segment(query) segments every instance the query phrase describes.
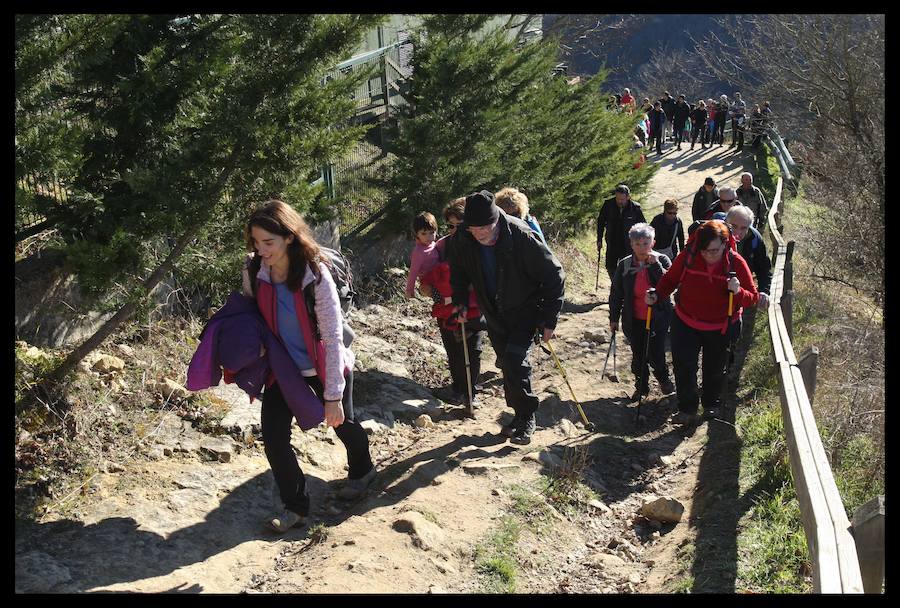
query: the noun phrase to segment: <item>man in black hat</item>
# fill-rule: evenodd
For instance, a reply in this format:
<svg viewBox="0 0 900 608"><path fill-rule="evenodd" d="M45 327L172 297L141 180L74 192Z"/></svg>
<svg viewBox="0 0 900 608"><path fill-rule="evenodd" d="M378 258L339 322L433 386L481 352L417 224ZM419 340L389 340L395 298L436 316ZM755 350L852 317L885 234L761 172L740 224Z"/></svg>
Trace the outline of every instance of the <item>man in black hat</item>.
<svg viewBox="0 0 900 608"><path fill-rule="evenodd" d="M640 204L630 199L630 190L627 185L621 184L614 189L614 197L606 200L603 205L598 216L597 233L597 241L598 259L600 255L605 233L606 251L606 268L611 280L615 272L619 259L630 254L631 248L628 236L629 231L634 224L646 222L642 212Z"/></svg>
<svg viewBox="0 0 900 608"><path fill-rule="evenodd" d="M536 425L535 414L540 401L531 389L531 369L527 361L527 353L537 330L541 329L544 342L552 339L563 301L565 274L559 262L525 222L504 213L494 202L493 193L483 190L466 197L464 222L451 238L447 248L451 274L450 280L457 313L461 319L465 316L469 284L474 287L479 306L486 320L488 334L503 374L505 400L515 413L511 421L500 432L517 444L529 444Z"/></svg>

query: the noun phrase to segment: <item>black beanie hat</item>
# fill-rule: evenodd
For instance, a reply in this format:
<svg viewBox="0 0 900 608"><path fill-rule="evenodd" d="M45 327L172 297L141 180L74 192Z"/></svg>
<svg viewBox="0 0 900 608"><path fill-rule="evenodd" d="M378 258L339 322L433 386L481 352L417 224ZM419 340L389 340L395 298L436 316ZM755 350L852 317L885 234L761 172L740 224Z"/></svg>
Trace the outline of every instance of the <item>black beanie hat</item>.
<svg viewBox="0 0 900 608"><path fill-rule="evenodd" d="M464 220L467 226L485 226L493 224L499 217L500 209L494 202L494 197L492 193L486 190L468 195L466 198Z"/></svg>

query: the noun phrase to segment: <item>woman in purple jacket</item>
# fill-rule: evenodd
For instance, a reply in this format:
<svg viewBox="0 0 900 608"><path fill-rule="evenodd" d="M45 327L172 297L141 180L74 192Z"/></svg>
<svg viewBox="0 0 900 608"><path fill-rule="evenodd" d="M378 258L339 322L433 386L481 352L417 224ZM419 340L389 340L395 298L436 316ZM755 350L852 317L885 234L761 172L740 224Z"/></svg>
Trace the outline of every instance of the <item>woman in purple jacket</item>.
<svg viewBox="0 0 900 608"><path fill-rule="evenodd" d="M292 207L281 201L273 200L266 203L250 216L246 229L248 256L243 278L243 295L255 298L258 307L269 328L283 343L308 385L324 404L324 418L327 425L332 427L346 448L349 467L348 480L339 495L343 498L354 498L362 494L375 478L376 470L371 460L367 434L353 416L352 395L354 355L350 349L344 346L342 316L336 287L326 261L303 218ZM263 395L261 421L265 452L285 506L283 513L267 521L268 526L280 533L304 524L310 505L304 476L290 443L293 414L286 403L276 378L269 378ZM314 315L308 314L306 293L314 294Z"/></svg>

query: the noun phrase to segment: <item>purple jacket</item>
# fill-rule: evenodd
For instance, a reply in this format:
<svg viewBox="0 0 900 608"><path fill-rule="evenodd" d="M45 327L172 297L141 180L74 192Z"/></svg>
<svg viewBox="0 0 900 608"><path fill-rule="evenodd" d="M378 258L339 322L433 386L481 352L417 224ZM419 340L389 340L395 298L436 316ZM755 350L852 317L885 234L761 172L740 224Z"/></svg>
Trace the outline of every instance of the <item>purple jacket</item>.
<svg viewBox="0 0 900 608"><path fill-rule="evenodd" d="M193 392L219 385L223 367L228 373L226 383L231 375L236 384L250 396L251 401L260 394L271 371L274 376L289 407L295 416L301 429L308 430L324 420L324 406L309 386L282 343L268 328L257 307L256 301L233 291L224 306L210 318L200 336L200 343L188 367L186 387ZM266 356L260 357L260 346L265 346Z"/></svg>

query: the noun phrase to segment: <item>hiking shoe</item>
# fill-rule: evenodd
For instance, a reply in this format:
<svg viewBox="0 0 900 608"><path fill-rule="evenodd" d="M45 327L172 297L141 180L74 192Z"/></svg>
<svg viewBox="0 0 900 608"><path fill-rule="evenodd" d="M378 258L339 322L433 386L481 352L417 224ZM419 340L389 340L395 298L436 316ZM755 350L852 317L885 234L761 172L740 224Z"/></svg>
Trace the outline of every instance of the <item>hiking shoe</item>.
<svg viewBox="0 0 900 608"><path fill-rule="evenodd" d="M452 405L459 405L463 404L465 400L465 396L461 394L457 393L452 393L446 400L446 402Z"/></svg>
<svg viewBox="0 0 900 608"><path fill-rule="evenodd" d="M292 528L305 526L305 517L289 509L285 509L281 514L268 520L265 524L272 530L281 533L286 532Z"/></svg>
<svg viewBox="0 0 900 608"><path fill-rule="evenodd" d="M660 383L659 387L663 395L670 395L676 392L676 388L674 384L669 380Z"/></svg>
<svg viewBox="0 0 900 608"><path fill-rule="evenodd" d="M670 421L673 424L688 426L694 426L700 423L701 419L698 414L690 414L686 412L678 411L672 417Z"/></svg>
<svg viewBox="0 0 900 608"><path fill-rule="evenodd" d="M535 416L533 414L518 427L510 439L511 442L522 445L527 445L531 443L531 439L536 426Z"/></svg>
<svg viewBox="0 0 900 608"><path fill-rule="evenodd" d="M342 499L349 500L360 497L374 481L377 475L377 469L373 466L370 471L360 478L356 479L348 479L345 486L338 491L338 497Z"/></svg>
<svg viewBox="0 0 900 608"><path fill-rule="evenodd" d="M512 419L508 425L504 425L500 430L500 434L505 437L512 437L515 433L521 421L517 415L512 418Z"/></svg>
<svg viewBox="0 0 900 608"><path fill-rule="evenodd" d="M641 398L641 392L645 399L649 394L649 387L644 390L645 391L640 391L636 388L629 399L633 402L638 402Z"/></svg>

